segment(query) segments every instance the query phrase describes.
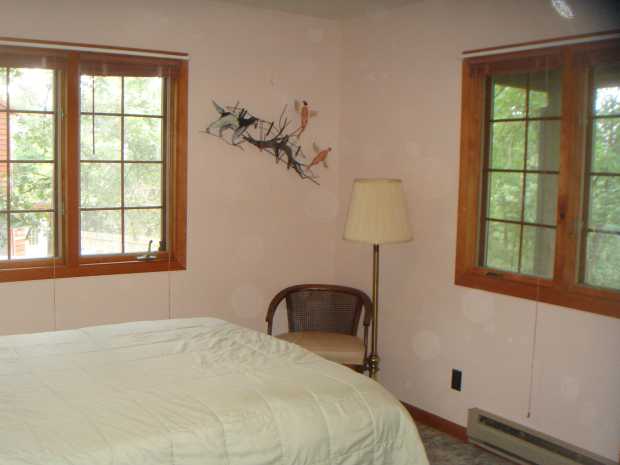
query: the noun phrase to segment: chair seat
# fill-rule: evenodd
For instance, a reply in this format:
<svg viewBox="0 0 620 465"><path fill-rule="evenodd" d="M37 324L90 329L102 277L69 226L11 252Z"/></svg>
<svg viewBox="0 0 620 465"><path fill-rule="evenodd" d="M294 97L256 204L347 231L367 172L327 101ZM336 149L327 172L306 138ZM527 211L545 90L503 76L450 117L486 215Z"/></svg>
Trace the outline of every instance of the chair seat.
<svg viewBox="0 0 620 465"><path fill-rule="evenodd" d="M330 332L312 331L305 331L301 332L294 332L284 333L275 337L298 345L314 353L334 362L347 365L363 365L365 348L363 341L359 338L351 335Z"/></svg>

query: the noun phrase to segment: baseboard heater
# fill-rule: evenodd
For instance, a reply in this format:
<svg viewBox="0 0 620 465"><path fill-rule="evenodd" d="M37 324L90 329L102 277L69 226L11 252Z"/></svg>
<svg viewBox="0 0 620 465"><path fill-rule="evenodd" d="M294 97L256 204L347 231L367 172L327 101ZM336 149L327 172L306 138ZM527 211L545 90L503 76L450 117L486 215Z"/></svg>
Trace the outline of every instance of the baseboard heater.
<svg viewBox="0 0 620 465"><path fill-rule="evenodd" d="M534 430L476 408L471 408L468 413L468 420L467 433L470 442L519 464L528 465L617 465L617 463Z"/></svg>

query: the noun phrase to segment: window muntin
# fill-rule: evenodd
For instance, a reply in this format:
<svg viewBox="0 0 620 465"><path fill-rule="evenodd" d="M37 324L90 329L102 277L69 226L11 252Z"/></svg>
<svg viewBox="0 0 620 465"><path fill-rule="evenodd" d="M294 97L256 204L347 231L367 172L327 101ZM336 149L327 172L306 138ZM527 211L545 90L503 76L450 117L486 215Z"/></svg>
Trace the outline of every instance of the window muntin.
<svg viewBox="0 0 620 465"><path fill-rule="evenodd" d="M483 167L482 215L480 239L480 264L485 267L505 271L548 278L552 278L555 247L556 213L558 186L561 110L561 71L556 68L542 71L492 75L487 77L487 108L485 161Z"/></svg>
<svg viewBox="0 0 620 465"><path fill-rule="evenodd" d="M165 79L160 77L122 76L101 76L85 74L81 76L80 92L81 96L80 163L81 194L80 199L81 255L118 254L136 253L146 251L151 240L154 244L153 250L165 250L165 152L166 104Z"/></svg>
<svg viewBox="0 0 620 465"><path fill-rule="evenodd" d="M57 85L58 73L52 69L0 66L0 261L10 262L28 259L50 258L57 255L57 165Z"/></svg>
<svg viewBox="0 0 620 465"><path fill-rule="evenodd" d="M584 210L581 243L581 278L583 283L592 286L620 290L620 64L594 66L591 75L591 94L588 123L589 142L584 177Z"/></svg>

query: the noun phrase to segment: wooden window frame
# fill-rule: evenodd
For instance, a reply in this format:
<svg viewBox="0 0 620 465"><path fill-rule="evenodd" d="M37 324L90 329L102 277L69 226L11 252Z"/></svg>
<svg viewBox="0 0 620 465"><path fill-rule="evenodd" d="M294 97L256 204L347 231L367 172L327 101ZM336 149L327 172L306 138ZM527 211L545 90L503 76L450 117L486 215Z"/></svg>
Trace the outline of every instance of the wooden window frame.
<svg viewBox="0 0 620 465"><path fill-rule="evenodd" d="M57 97L58 110L63 116L61 130L57 131L59 148L56 162L60 172L57 183L59 192L56 208L59 210L55 238L57 256L52 258L0 261L0 282L6 282L75 277L182 270L186 269L187 199L188 67L187 60L152 57L37 48L0 46L0 66L35 66L43 60L46 66L58 70L62 76ZM170 80L167 141L169 158L165 161L166 197L164 211L166 227L166 251L158 252L156 258L148 260L139 260L136 254L98 255L80 256L80 75L99 70L104 62L106 74L123 73L134 73L141 76L157 75L152 73L165 73ZM125 49L131 53L135 49Z"/></svg>
<svg viewBox="0 0 620 465"><path fill-rule="evenodd" d="M463 59L462 72L462 92L459 203L457 225L455 284L576 309L613 317L620 318L620 291L591 287L580 282L579 261L581 233L578 228L584 209L582 204L583 180L586 155L589 72L592 66L620 60L620 40L614 39L590 43L544 48ZM480 221L483 212L482 187L485 141L485 88L489 75L504 72L537 71L562 66L562 103L560 157L556 226L556 246L553 277L548 279L501 271L483 267L479 259Z"/></svg>

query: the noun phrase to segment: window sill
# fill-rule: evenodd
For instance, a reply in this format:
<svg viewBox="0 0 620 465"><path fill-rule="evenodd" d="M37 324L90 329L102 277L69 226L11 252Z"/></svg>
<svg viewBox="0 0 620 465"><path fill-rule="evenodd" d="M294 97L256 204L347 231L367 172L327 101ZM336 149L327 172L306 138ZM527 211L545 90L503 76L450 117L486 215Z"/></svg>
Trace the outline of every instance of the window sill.
<svg viewBox="0 0 620 465"><path fill-rule="evenodd" d="M39 261L19 262L20 267L0 269L0 283L46 279L67 278L87 276L95 276L142 273L186 270L186 264L175 258L160 258L148 261L138 260L134 258L117 257L117 261L114 261L114 257L110 257L105 261L96 262L92 261L81 263L76 266L69 266L65 264L52 265L49 261L43 262Z"/></svg>
<svg viewBox="0 0 620 465"><path fill-rule="evenodd" d="M608 290L588 287L581 285L574 285L570 287L558 285L551 280L534 278L497 272L480 268L474 268L455 274L455 284L461 286L493 292L564 307L587 311L593 313L616 318L620 318L620 293Z"/></svg>

